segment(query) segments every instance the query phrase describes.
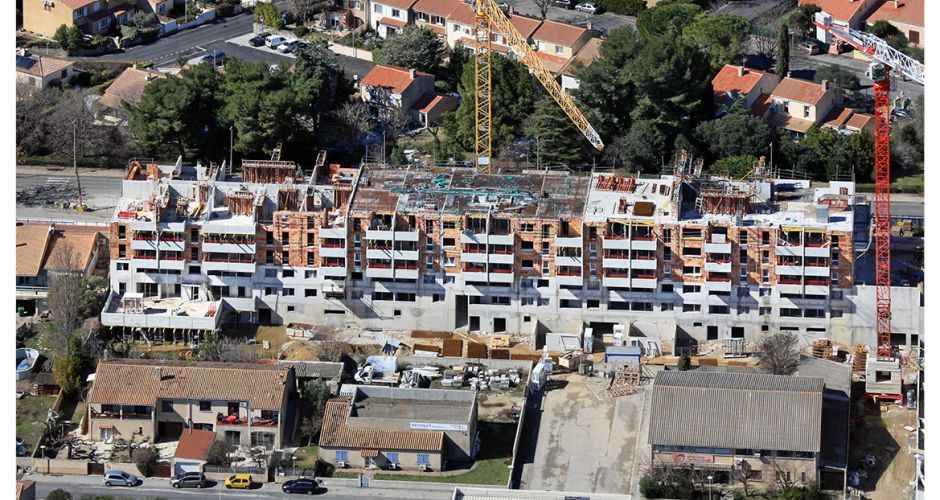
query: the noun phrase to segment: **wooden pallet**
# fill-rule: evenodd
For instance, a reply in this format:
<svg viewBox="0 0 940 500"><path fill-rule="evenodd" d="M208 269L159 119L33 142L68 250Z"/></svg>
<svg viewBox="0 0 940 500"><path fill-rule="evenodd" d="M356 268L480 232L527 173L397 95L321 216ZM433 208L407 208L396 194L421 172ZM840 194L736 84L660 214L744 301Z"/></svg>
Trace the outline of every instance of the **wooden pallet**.
<svg viewBox="0 0 940 500"><path fill-rule="evenodd" d="M616 371L613 379L607 393L610 398L618 397L635 393L640 382L640 372L637 370L624 368Z"/></svg>

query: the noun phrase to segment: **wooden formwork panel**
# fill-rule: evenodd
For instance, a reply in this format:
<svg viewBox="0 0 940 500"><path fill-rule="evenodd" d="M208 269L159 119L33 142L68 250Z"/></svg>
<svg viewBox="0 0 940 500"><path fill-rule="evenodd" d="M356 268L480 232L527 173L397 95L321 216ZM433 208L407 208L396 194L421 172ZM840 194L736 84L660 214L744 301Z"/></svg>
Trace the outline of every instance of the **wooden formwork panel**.
<svg viewBox="0 0 940 500"><path fill-rule="evenodd" d="M487 346L484 344L476 342L469 342L467 350L467 358L487 358Z"/></svg>
<svg viewBox="0 0 940 500"><path fill-rule="evenodd" d="M463 341L459 339L444 339L443 344L443 355L446 357L463 357Z"/></svg>
<svg viewBox="0 0 940 500"><path fill-rule="evenodd" d="M495 349L490 349L489 356L492 359L501 359L510 360L510 351L507 349L493 348Z"/></svg>

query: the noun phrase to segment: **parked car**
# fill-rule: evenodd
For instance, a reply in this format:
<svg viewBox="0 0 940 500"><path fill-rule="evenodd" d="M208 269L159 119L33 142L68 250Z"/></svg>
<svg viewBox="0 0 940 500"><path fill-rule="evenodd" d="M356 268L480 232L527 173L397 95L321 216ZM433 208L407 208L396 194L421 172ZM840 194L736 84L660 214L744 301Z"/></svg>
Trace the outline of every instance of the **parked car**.
<svg viewBox="0 0 940 500"><path fill-rule="evenodd" d="M316 479L308 478L301 478L293 480L285 482L282 486L282 491L286 493L293 493L314 494L319 492L319 484Z"/></svg>
<svg viewBox="0 0 940 500"><path fill-rule="evenodd" d="M188 487L203 488L206 484L206 476L200 472L187 472L171 477L170 482L171 486L178 488Z"/></svg>
<svg viewBox="0 0 940 500"><path fill-rule="evenodd" d="M139 479L135 476L126 472L118 470L111 470L104 473L103 480L104 484L108 487L117 485L118 486L135 486Z"/></svg>
<svg viewBox="0 0 940 500"><path fill-rule="evenodd" d="M283 43L277 47L277 50L285 54L289 53L294 52L295 49L299 48L300 41L296 40L291 40Z"/></svg>
<svg viewBox="0 0 940 500"><path fill-rule="evenodd" d="M587 3L582 3L575 6L575 9L579 11L591 14L599 14L603 12L603 8L596 5L596 4L589 2L585 2Z"/></svg>
<svg viewBox="0 0 940 500"><path fill-rule="evenodd" d="M267 32L263 32L256 35L249 39L248 43L253 47L259 47L265 45L266 38L271 34Z"/></svg>
<svg viewBox="0 0 940 500"><path fill-rule="evenodd" d="M218 50L210 50L206 55L201 58L201 63L211 64L217 67L224 66L226 62L227 58L225 52Z"/></svg>
<svg viewBox="0 0 940 500"><path fill-rule="evenodd" d="M820 53L821 51L818 45L812 42L805 42L800 44L801 50L807 54L811 55L815 55Z"/></svg>
<svg viewBox="0 0 940 500"><path fill-rule="evenodd" d="M249 489L252 484L252 479L250 474L239 473L241 474L235 474L229 477L225 481L225 487L229 489Z"/></svg>
<svg viewBox="0 0 940 500"><path fill-rule="evenodd" d="M552 0L552 5L563 8L568 9L574 9L575 5L574 0Z"/></svg>
<svg viewBox="0 0 940 500"><path fill-rule="evenodd" d="M278 35L269 35L265 40L265 45L268 47L273 49L278 47L281 44L287 41L286 37Z"/></svg>
<svg viewBox="0 0 940 500"><path fill-rule="evenodd" d="M16 437L16 456L19 457L27 456L28 452L25 445L25 441L22 438Z"/></svg>

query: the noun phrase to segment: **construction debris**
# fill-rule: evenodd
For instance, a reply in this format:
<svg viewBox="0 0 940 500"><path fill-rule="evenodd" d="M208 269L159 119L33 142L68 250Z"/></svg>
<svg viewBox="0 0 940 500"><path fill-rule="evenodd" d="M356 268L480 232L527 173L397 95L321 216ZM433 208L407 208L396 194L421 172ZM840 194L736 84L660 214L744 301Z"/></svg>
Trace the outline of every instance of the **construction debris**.
<svg viewBox="0 0 940 500"><path fill-rule="evenodd" d="M628 395L635 393L639 385L640 379L640 371L632 367L625 366L616 370L610 386L607 391L608 397L613 398Z"/></svg>
<svg viewBox="0 0 940 500"><path fill-rule="evenodd" d="M812 351L813 349L813 357L823 359L831 359L833 356L833 345L830 339L818 339L813 342Z"/></svg>
<svg viewBox="0 0 940 500"><path fill-rule="evenodd" d="M855 348L855 352L853 366L853 372L864 372L866 368L867 362L867 347L863 344L856 344Z"/></svg>

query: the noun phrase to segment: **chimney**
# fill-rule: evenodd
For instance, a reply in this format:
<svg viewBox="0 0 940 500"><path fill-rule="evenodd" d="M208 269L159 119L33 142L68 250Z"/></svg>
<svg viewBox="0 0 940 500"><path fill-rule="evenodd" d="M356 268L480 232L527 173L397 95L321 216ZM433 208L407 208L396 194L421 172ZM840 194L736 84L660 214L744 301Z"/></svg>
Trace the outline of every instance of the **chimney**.
<svg viewBox="0 0 940 500"><path fill-rule="evenodd" d="M900 7L904 5L900 0L893 0L894 6L895 9L899 9Z"/></svg>
<svg viewBox="0 0 940 500"><path fill-rule="evenodd" d="M132 65L133 69L137 69L138 68L138 64L136 61L132 63L134 64Z"/></svg>
<svg viewBox="0 0 940 500"><path fill-rule="evenodd" d="M787 78L792 78L792 71L788 71L786 75Z"/></svg>
<svg viewBox="0 0 940 500"><path fill-rule="evenodd" d="M746 68L743 66L739 66L738 69L738 76L743 76L748 73L747 72Z"/></svg>
<svg viewBox="0 0 940 500"><path fill-rule="evenodd" d="M155 367L155 372L158 379L158 381L162 381L162 367L158 367Z"/></svg>
<svg viewBox="0 0 940 500"><path fill-rule="evenodd" d="M829 81L824 79L820 83L824 91L827 90L829 90L830 86L829 85Z"/></svg>
<svg viewBox="0 0 940 500"><path fill-rule="evenodd" d="M24 57L28 55L26 48L17 48L17 55L21 56L25 56Z"/></svg>
<svg viewBox="0 0 940 500"><path fill-rule="evenodd" d="M414 80L416 77L416 70L414 69L409 69L409 71L410 79Z"/></svg>
<svg viewBox="0 0 940 500"><path fill-rule="evenodd" d="M588 21L586 26L588 30L593 30L593 23L592 21Z"/></svg>
<svg viewBox="0 0 940 500"><path fill-rule="evenodd" d="M511 18L512 15L514 15L514 8L511 4L508 9L508 14Z"/></svg>

